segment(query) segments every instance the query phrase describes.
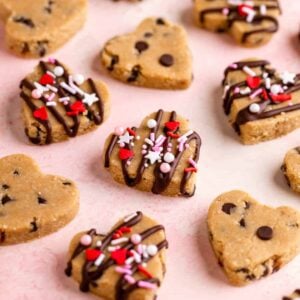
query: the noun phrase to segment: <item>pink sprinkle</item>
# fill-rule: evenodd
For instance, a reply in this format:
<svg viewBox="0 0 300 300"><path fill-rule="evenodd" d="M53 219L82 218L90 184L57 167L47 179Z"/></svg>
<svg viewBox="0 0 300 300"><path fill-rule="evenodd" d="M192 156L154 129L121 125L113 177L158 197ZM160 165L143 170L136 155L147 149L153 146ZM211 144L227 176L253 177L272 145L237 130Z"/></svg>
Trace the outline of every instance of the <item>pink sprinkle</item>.
<svg viewBox="0 0 300 300"><path fill-rule="evenodd" d="M187 149L191 147L190 146L189 144L185 144L185 148Z"/></svg>
<svg viewBox="0 0 300 300"><path fill-rule="evenodd" d="M195 168L197 168L197 164L192 158L188 158L190 159L188 160L191 165Z"/></svg>
<svg viewBox="0 0 300 300"><path fill-rule="evenodd" d="M120 143L120 147L122 148L126 146L125 145L124 143Z"/></svg>
<svg viewBox="0 0 300 300"><path fill-rule="evenodd" d="M128 270L130 269L124 268L117 266L115 269L118 273L132 275L132 271Z"/></svg>
<svg viewBox="0 0 300 300"><path fill-rule="evenodd" d="M125 275L124 277L126 281L130 283L131 284L135 284L136 282L136 281L133 277L129 275Z"/></svg>
<svg viewBox="0 0 300 300"><path fill-rule="evenodd" d="M157 287L155 284L145 281L139 281L138 284L139 287L153 290L154 289L158 288Z"/></svg>
<svg viewBox="0 0 300 300"><path fill-rule="evenodd" d="M181 153L184 149L184 146L185 142L186 141L182 140L179 145L179 148L178 148Z"/></svg>
<svg viewBox="0 0 300 300"><path fill-rule="evenodd" d="M144 253L143 252L143 248L142 244L139 244L137 248L137 252L140 254Z"/></svg>
<svg viewBox="0 0 300 300"><path fill-rule="evenodd" d="M142 149L147 149L147 147L144 143L144 145L142 145Z"/></svg>
<svg viewBox="0 0 300 300"><path fill-rule="evenodd" d="M47 98L48 101L52 101L55 97L55 95L57 94L53 93Z"/></svg>
<svg viewBox="0 0 300 300"><path fill-rule="evenodd" d="M172 147L173 145L174 144L170 143L169 142L168 147Z"/></svg>
<svg viewBox="0 0 300 300"><path fill-rule="evenodd" d="M262 88L259 89L254 92L249 96L251 100L255 98L257 96L263 92Z"/></svg>
<svg viewBox="0 0 300 300"><path fill-rule="evenodd" d="M172 152L172 149L171 148L167 148L168 153L169 152Z"/></svg>
<svg viewBox="0 0 300 300"><path fill-rule="evenodd" d="M237 69L238 67L238 65L236 64L231 64L229 67L233 69Z"/></svg>
<svg viewBox="0 0 300 300"><path fill-rule="evenodd" d="M234 90L234 94L236 94L240 93L240 88L238 87L237 86Z"/></svg>
<svg viewBox="0 0 300 300"><path fill-rule="evenodd" d="M223 14L227 16L229 13L229 9L228 8L224 8L222 11Z"/></svg>
<svg viewBox="0 0 300 300"><path fill-rule="evenodd" d="M150 139L151 141L155 141L155 134L154 133L150 133Z"/></svg>
<svg viewBox="0 0 300 300"><path fill-rule="evenodd" d="M147 152L146 150L142 150L142 152L140 152L144 155L148 153Z"/></svg>
<svg viewBox="0 0 300 300"><path fill-rule="evenodd" d="M48 60L49 63L54 64L56 63L56 59L52 57L49 57Z"/></svg>

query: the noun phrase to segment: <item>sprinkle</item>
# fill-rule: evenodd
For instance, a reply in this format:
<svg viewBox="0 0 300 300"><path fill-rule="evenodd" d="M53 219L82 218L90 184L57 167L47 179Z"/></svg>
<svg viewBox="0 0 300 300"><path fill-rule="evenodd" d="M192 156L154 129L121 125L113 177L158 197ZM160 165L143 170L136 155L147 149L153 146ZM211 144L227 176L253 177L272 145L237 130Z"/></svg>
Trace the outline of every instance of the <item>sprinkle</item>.
<svg viewBox="0 0 300 300"><path fill-rule="evenodd" d="M61 81L60 86L69 92L74 95L76 94L76 91L64 82L62 82Z"/></svg>
<svg viewBox="0 0 300 300"><path fill-rule="evenodd" d="M85 250L85 254L87 262L88 261L94 261L99 258L99 256L103 253L100 250L96 249L89 248Z"/></svg>
<svg viewBox="0 0 300 300"><path fill-rule="evenodd" d="M190 145L186 143L185 146L186 149L190 148Z"/></svg>
<svg viewBox="0 0 300 300"><path fill-rule="evenodd" d="M34 86L39 90L43 92L49 91L49 89L47 87L43 86L37 82L34 82Z"/></svg>
<svg viewBox="0 0 300 300"><path fill-rule="evenodd" d="M142 239L141 235L137 234L133 234L131 237L131 241L134 245L141 244L139 243L143 240Z"/></svg>
<svg viewBox="0 0 300 300"><path fill-rule="evenodd" d="M167 135L172 138L176 139L180 137L178 134L175 134L171 132L167 132Z"/></svg>
<svg viewBox="0 0 300 300"><path fill-rule="evenodd" d="M95 266L99 267L101 265L105 258L105 255L102 253L96 260L94 263Z"/></svg>
<svg viewBox="0 0 300 300"><path fill-rule="evenodd" d="M153 278L152 274L145 269L142 265L138 265L138 267L137 267L139 272L140 272L146 276L150 279Z"/></svg>
<svg viewBox="0 0 300 300"><path fill-rule="evenodd" d="M131 254L132 253L134 258L137 263L141 263L142 259L141 261L141 255L134 250L131 250Z"/></svg>
<svg viewBox="0 0 300 300"><path fill-rule="evenodd" d="M132 275L132 271L126 268L121 267L117 266L115 269L118 273L130 275Z"/></svg>
<svg viewBox="0 0 300 300"><path fill-rule="evenodd" d="M124 222L126 223L130 221L136 217L137 217L138 214L136 213L132 213L134 214L128 215L128 216L124 218Z"/></svg>
<svg viewBox="0 0 300 300"><path fill-rule="evenodd" d="M149 119L147 122L147 127L151 129L156 127L157 125L157 121L153 119Z"/></svg>
<svg viewBox="0 0 300 300"><path fill-rule="evenodd" d="M230 10L227 8L223 8L222 13L222 14L227 16L229 14Z"/></svg>
<svg viewBox="0 0 300 300"><path fill-rule="evenodd" d="M146 281L138 281L138 286L141 288L150 289L152 290L157 288L158 287L154 284Z"/></svg>
<svg viewBox="0 0 300 300"><path fill-rule="evenodd" d="M267 9L266 5L260 5L260 14L262 15L266 15Z"/></svg>
<svg viewBox="0 0 300 300"><path fill-rule="evenodd" d="M239 87L235 87L234 92L234 94L239 94L240 92L240 88Z"/></svg>
<svg viewBox="0 0 300 300"><path fill-rule="evenodd" d="M267 72L263 72L263 74L262 75L265 80L268 76L269 78L269 74Z"/></svg>
<svg viewBox="0 0 300 300"><path fill-rule="evenodd" d="M42 91L38 89L34 89L33 91L32 89L32 94L31 92L32 98L36 99L40 99L42 96Z"/></svg>
<svg viewBox="0 0 300 300"><path fill-rule="evenodd" d="M251 100L255 98L255 97L259 95L264 91L262 90L264 89L260 88L258 89L252 93L249 97Z"/></svg>
<svg viewBox="0 0 300 300"><path fill-rule="evenodd" d="M57 100L60 102L66 102L70 101L70 97L62 97Z"/></svg>
<svg viewBox="0 0 300 300"><path fill-rule="evenodd" d="M60 66L56 66L54 69L54 74L59 77L61 77L64 73L64 68Z"/></svg>
<svg viewBox="0 0 300 300"><path fill-rule="evenodd" d="M55 93L51 93L51 95L46 99L49 101L51 101L55 98L56 94Z"/></svg>
<svg viewBox="0 0 300 300"><path fill-rule="evenodd" d="M147 252L151 257L152 255L152 257L156 255L158 251L158 249L156 245L148 245L147 248Z"/></svg>
<svg viewBox="0 0 300 300"><path fill-rule="evenodd" d="M56 78L55 73L54 75L51 71L47 70L46 73L51 76L51 77Z"/></svg>
<svg viewBox="0 0 300 300"><path fill-rule="evenodd" d="M51 85L47 84L46 87L53 92L56 93L58 92L58 89L55 87Z"/></svg>
<svg viewBox="0 0 300 300"><path fill-rule="evenodd" d="M128 242L129 239L127 237L123 237L123 238L116 239L111 242L112 245L117 245L123 243Z"/></svg>
<svg viewBox="0 0 300 300"><path fill-rule="evenodd" d="M197 172L197 168L191 167L193 168L185 168L185 170L183 170L187 173L192 172Z"/></svg>
<svg viewBox="0 0 300 300"><path fill-rule="evenodd" d="M252 103L249 107L249 111L253 113L255 113L255 114L260 112L260 105L256 103Z"/></svg>
<svg viewBox="0 0 300 300"><path fill-rule="evenodd" d="M54 64L56 63L56 59L52 57L49 57L48 60L49 63Z"/></svg>
<svg viewBox="0 0 300 300"><path fill-rule="evenodd" d="M91 245L92 241L92 237L88 234L83 234L85 235L82 235L80 239L80 243L85 246L87 246Z"/></svg>
<svg viewBox="0 0 300 300"><path fill-rule="evenodd" d="M114 246L110 246L107 248L109 252L113 252L120 249L122 247L118 246L116 246L112 247Z"/></svg>
<svg viewBox="0 0 300 300"><path fill-rule="evenodd" d="M145 138L145 142L150 145L153 146L154 144L149 138Z"/></svg>
<svg viewBox="0 0 300 300"><path fill-rule="evenodd" d="M72 79L72 77L70 74L69 79L69 86L81 95L89 95L87 94L76 85L74 83Z"/></svg>
<svg viewBox="0 0 300 300"><path fill-rule="evenodd" d="M46 73L42 75L39 81L40 84L45 86L45 85L49 84L53 84L54 82L54 78L48 74Z"/></svg>
<svg viewBox="0 0 300 300"><path fill-rule="evenodd" d="M135 260L135 258L133 257L129 257L125 262L126 265L131 265Z"/></svg>
<svg viewBox="0 0 300 300"><path fill-rule="evenodd" d="M132 230L130 227L124 226L120 228L120 231L123 233L130 233Z"/></svg>
<svg viewBox="0 0 300 300"><path fill-rule="evenodd" d="M250 93L251 91L252 90L248 87L245 88L240 90L240 94L242 95L246 95Z"/></svg>
<svg viewBox="0 0 300 300"><path fill-rule="evenodd" d="M129 275L125 275L124 278L128 283L132 284L132 285L136 283L136 281L133 277Z"/></svg>
<svg viewBox="0 0 300 300"><path fill-rule="evenodd" d="M99 247L103 246L102 245L102 240L101 242L100 240L96 242L96 246Z"/></svg>
<svg viewBox="0 0 300 300"><path fill-rule="evenodd" d="M140 152L144 155L147 154L147 150L143 150Z"/></svg>
<svg viewBox="0 0 300 300"><path fill-rule="evenodd" d="M191 165L195 168L197 168L197 164L192 158L188 158L190 159L188 160Z"/></svg>
<svg viewBox="0 0 300 300"><path fill-rule="evenodd" d="M178 147L179 152L181 152L185 149L184 148L185 141L181 141Z"/></svg>
<svg viewBox="0 0 300 300"><path fill-rule="evenodd" d="M131 165L131 161L128 160L126 163L129 167Z"/></svg>
<svg viewBox="0 0 300 300"><path fill-rule="evenodd" d="M56 106L57 105L56 102L52 101L50 101L46 103L46 106L49 106L47 107L52 106Z"/></svg>
<svg viewBox="0 0 300 300"><path fill-rule="evenodd" d="M282 88L281 85L277 84L273 84L271 87L271 93L275 95L280 94L278 93L282 92Z"/></svg>
<svg viewBox="0 0 300 300"><path fill-rule="evenodd" d="M268 76L266 79L265 77L265 85L267 89L270 89L271 87L271 80Z"/></svg>
<svg viewBox="0 0 300 300"><path fill-rule="evenodd" d="M146 163L145 162L144 167L148 168L149 166L150 165Z"/></svg>
<svg viewBox="0 0 300 300"><path fill-rule="evenodd" d="M136 136L136 132L130 128L127 128L128 133L133 136Z"/></svg>
<svg viewBox="0 0 300 300"><path fill-rule="evenodd" d="M147 149L147 145L143 144L142 147L142 149Z"/></svg>
<svg viewBox="0 0 300 300"><path fill-rule="evenodd" d="M150 140L154 142L155 140L155 133L151 132L153 133L150 133Z"/></svg>
<svg viewBox="0 0 300 300"><path fill-rule="evenodd" d="M255 75L256 77L256 73L247 66L244 66L243 69L243 71L249 75L254 77Z"/></svg>
<svg viewBox="0 0 300 300"><path fill-rule="evenodd" d="M188 132L183 135L179 138L178 139L179 143L182 139L183 140L187 138L195 132L193 130L189 130Z"/></svg>
<svg viewBox="0 0 300 300"><path fill-rule="evenodd" d="M76 84L81 85L83 83L85 79L83 75L81 74L75 74L74 76L73 74L73 78Z"/></svg>
<svg viewBox="0 0 300 300"><path fill-rule="evenodd" d="M160 166L160 171L165 174L170 172L171 171L171 167L170 164L165 162L164 164L163 162Z"/></svg>
<svg viewBox="0 0 300 300"><path fill-rule="evenodd" d="M238 67L238 65L234 63L229 66L231 69L237 69Z"/></svg>
<svg viewBox="0 0 300 300"><path fill-rule="evenodd" d="M168 163L170 163L174 161L175 157L173 153L168 152L166 153L165 153L164 157L164 161Z"/></svg>
<svg viewBox="0 0 300 300"><path fill-rule="evenodd" d="M143 254L143 245L141 244L140 243L137 247L137 251L139 254Z"/></svg>

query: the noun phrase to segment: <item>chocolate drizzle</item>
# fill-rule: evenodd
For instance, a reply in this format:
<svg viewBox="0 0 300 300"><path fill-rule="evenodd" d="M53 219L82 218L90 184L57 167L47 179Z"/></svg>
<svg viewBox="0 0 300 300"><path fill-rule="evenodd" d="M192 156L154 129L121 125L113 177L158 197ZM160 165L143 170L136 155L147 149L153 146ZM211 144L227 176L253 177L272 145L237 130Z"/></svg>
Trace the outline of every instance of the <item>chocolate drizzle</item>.
<svg viewBox="0 0 300 300"><path fill-rule="evenodd" d="M97 285L96 281L100 279L109 268L115 265L114 259L109 258L99 266L95 266L93 262L86 261L83 265L82 270L82 280L80 286L80 290L83 292L88 292L91 284L93 286ZM104 252L110 244L113 239L114 232L123 227L132 227L142 221L143 215L141 212L137 212L135 216L128 221L125 221L114 229L101 240L101 246L95 248L103 252ZM125 279L125 274L120 274L120 278L116 284L116 288L115 299L120 300L128 299L129 295L135 290L139 288L138 281L134 285L129 285ZM72 254L65 271L67 276L72 276L72 261L88 248L90 246L85 246L79 243ZM140 233L142 241L154 234L164 229L163 225L156 225ZM158 251L168 247L168 242L164 240L156 245L158 250ZM135 246L130 240L121 248L128 250L132 250ZM156 283L160 287L160 281L156 278L142 280L152 283ZM138 270L138 263L133 263L131 271L134 275ZM98 235L95 229L91 229L86 233L92 237ZM149 262L153 257L149 256L148 258L143 260L143 262Z"/></svg>
<svg viewBox="0 0 300 300"><path fill-rule="evenodd" d="M151 191L155 194L160 194L164 192L169 185L180 162L184 152L184 150L182 151L177 150L174 161L172 163L170 172L166 173L162 173L160 170L160 164L157 164L154 170L154 183ZM123 176L125 182L128 186L133 187L140 183L143 177L143 175L146 169L145 165L149 159L143 156L137 169L136 177L130 177L128 170L128 160L121 160ZM105 153L105 168L110 168L110 159L113 151L117 144L118 139L118 135L113 135ZM198 162L200 154L201 140L200 136L194 131L188 138L186 142L187 144L194 140L196 141L196 149L193 158L195 162ZM194 195L195 189L192 193L186 192L186 186L192 174L191 172L184 172L181 182L180 187L180 193L186 197L190 197ZM151 131L156 137L161 123L164 110L159 110L156 115L155 119L157 124ZM166 136L166 139L163 145L163 156L167 151L167 147L171 140L171 136ZM172 111L169 121L176 121L176 112ZM131 149L132 146L128 145L130 146L126 146L127 149Z"/></svg>
<svg viewBox="0 0 300 300"><path fill-rule="evenodd" d="M233 25L238 22L243 22L247 23L246 17L239 15L237 6L232 6L228 6L212 8L205 9L200 12L199 19L200 23L204 25L206 15L210 14L223 13L224 9L228 9L228 17L227 21L226 28L222 28L222 32L230 30ZM246 43L250 36L260 33L273 33L278 31L279 25L277 19L270 15L266 15L258 14L253 17L252 23L254 27L261 24L266 21L273 23L269 27L251 30L243 33L241 42ZM280 6L279 5L278 0L267 0L277 3L274 5L265 5L267 10L277 10L281 12ZM257 12L259 12L261 6L256 5L252 8Z"/></svg>
<svg viewBox="0 0 300 300"><path fill-rule="evenodd" d="M223 85L228 87L224 97L223 107L226 115L230 114L233 101L250 96L249 94L234 93L235 88L240 88L247 87L247 81L239 82L231 85L228 81L227 77L231 72L240 71L245 67L254 68L260 68L261 72L257 76L261 77L264 72L267 72L272 80L272 84L276 84L279 83L278 79L275 75L275 70L270 67L270 63L265 60L259 60L255 61L243 61L234 63L235 67L231 66L225 69ZM260 101L254 103L259 105L260 110L256 113L251 112L249 108L253 102L249 102L249 105L239 111L234 122L233 127L240 134L240 126L249 122L269 118L285 113L294 111L300 109L300 103L282 106L277 108L273 106L279 105L272 100L270 94L267 93L267 99L259 96ZM300 90L300 82L296 82L300 80L300 75L298 74L295 79L295 84L287 84L287 89L283 92L287 95ZM264 88L262 84L260 86L252 90L251 94L254 93L261 88Z"/></svg>
<svg viewBox="0 0 300 300"><path fill-rule="evenodd" d="M75 137L78 133L80 126L80 117L76 115L71 116L67 116L67 112L71 111L71 100L65 105L56 103L65 110L63 114L54 106L46 106L47 100L43 95L40 99L33 99L31 96L31 92L37 87L28 79L26 78L22 80L20 85L21 91L20 95L32 112L33 112L41 107L34 103L42 102L47 109L56 120L56 121L62 125L66 134L70 137ZM84 105L87 111L87 115L96 125L100 125L103 121L104 111L103 101L99 92L93 80L90 78L86 81L93 94L94 92L99 100L92 106ZM42 140L40 135L42 131L37 125L37 137L30 137L27 128L25 131L32 143L37 144L45 143L46 144L50 144L53 140L53 134L51 122L49 119L43 120L36 118L34 119L41 124L45 128L46 134L45 142ZM62 88L59 84L64 81L68 82L69 78L69 75L66 69L61 63L56 60L55 62L55 66L59 66L64 69L64 73L62 77L56 77L57 83L52 85L58 90L57 95L60 97L69 97L75 100L83 100L83 96L79 93L73 94ZM39 67L44 74L48 71L52 72L52 71L48 64L42 61L39 63ZM73 124L69 125L68 119L72 120Z"/></svg>

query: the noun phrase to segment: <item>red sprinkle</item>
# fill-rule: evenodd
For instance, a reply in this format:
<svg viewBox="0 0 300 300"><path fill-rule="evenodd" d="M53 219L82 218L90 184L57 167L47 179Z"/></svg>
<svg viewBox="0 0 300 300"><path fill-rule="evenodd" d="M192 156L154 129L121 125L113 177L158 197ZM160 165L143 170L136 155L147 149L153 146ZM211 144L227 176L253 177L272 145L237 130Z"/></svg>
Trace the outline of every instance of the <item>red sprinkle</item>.
<svg viewBox="0 0 300 300"><path fill-rule="evenodd" d="M278 102L283 102L288 101L292 99L292 95L290 94L281 94L277 95L272 95L271 97L273 101Z"/></svg>
<svg viewBox="0 0 300 300"><path fill-rule="evenodd" d="M197 172L197 169L193 167L189 167L191 168L185 168L185 170L183 170L187 173L192 172Z"/></svg>
<svg viewBox="0 0 300 300"><path fill-rule="evenodd" d="M128 250L123 248L121 249L116 250L111 253L111 258L119 265L123 265L125 262L127 257L128 251Z"/></svg>
<svg viewBox="0 0 300 300"><path fill-rule="evenodd" d="M245 17L248 15L245 11L244 13L244 8L248 8L253 9L253 6L245 4L240 4L238 7L238 14L241 16Z"/></svg>
<svg viewBox="0 0 300 300"><path fill-rule="evenodd" d="M71 111L67 112L67 115L70 116L75 116L86 111L86 109L83 103L81 102L83 101L78 100L77 101L73 103L70 107Z"/></svg>
<svg viewBox="0 0 300 300"><path fill-rule="evenodd" d="M167 135L172 138L176 139L180 137L181 136L177 134L173 134L175 133L169 131L168 133L167 131Z"/></svg>
<svg viewBox="0 0 300 300"><path fill-rule="evenodd" d="M117 239L121 237L121 235L117 233L114 233L112 236L113 239Z"/></svg>
<svg viewBox="0 0 300 300"><path fill-rule="evenodd" d="M50 84L51 86L54 82L54 78L53 77L46 73L47 74L42 75L42 76L39 81L40 84L45 85Z"/></svg>
<svg viewBox="0 0 300 300"><path fill-rule="evenodd" d="M248 76L247 78L247 82L248 86L252 89L258 88L259 87L261 82L261 78L257 76L253 77L252 76Z"/></svg>
<svg viewBox="0 0 300 300"><path fill-rule="evenodd" d="M264 89L263 90L262 94L264 99L264 100L268 100L269 99L267 91Z"/></svg>
<svg viewBox="0 0 300 300"><path fill-rule="evenodd" d="M129 227L123 226L125 227L121 227L120 230L122 233L129 233L133 230Z"/></svg>
<svg viewBox="0 0 300 300"><path fill-rule="evenodd" d="M122 160L126 160L133 157L134 156L134 152L131 150L123 148L120 148L119 153L119 158Z"/></svg>
<svg viewBox="0 0 300 300"><path fill-rule="evenodd" d="M165 123L165 127L169 130L173 132L177 130L179 128L180 124L180 122L174 121L170 121Z"/></svg>
<svg viewBox="0 0 300 300"><path fill-rule="evenodd" d="M90 248L85 250L86 260L89 261L95 261L102 253L101 251L97 249L92 249Z"/></svg>
<svg viewBox="0 0 300 300"><path fill-rule="evenodd" d="M130 128L127 128L128 133L133 136L136 136L136 132Z"/></svg>
<svg viewBox="0 0 300 300"><path fill-rule="evenodd" d="M40 108L35 110L33 113L33 116L38 119L43 120L43 121L48 120L48 114L45 106L44 106Z"/></svg>
<svg viewBox="0 0 300 300"><path fill-rule="evenodd" d="M153 278L152 274L145 269L142 265L138 265L138 268L139 272L140 272L146 276L151 279L152 278Z"/></svg>

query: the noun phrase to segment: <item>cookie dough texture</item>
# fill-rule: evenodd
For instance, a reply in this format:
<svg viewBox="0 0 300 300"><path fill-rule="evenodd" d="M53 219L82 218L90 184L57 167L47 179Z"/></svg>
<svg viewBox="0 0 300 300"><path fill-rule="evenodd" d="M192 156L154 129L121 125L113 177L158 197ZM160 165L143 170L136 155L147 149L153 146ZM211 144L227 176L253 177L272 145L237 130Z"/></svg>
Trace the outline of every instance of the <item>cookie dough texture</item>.
<svg viewBox="0 0 300 300"><path fill-rule="evenodd" d="M0 246L21 243L47 235L60 229L72 220L78 212L79 206L79 193L74 183L68 179L57 176L43 174L36 163L30 158L21 154L8 156L0 159Z"/></svg>
<svg viewBox="0 0 300 300"><path fill-rule="evenodd" d="M275 209L261 204L256 201L247 193L240 191L231 191L220 196L213 202L209 210L208 217L208 228L212 246L220 265L226 274L231 284L241 286L270 275L280 269L297 255L300 249L300 213L288 207L280 207Z"/></svg>
<svg viewBox="0 0 300 300"><path fill-rule="evenodd" d="M133 156L126 160L120 160L120 153L124 150L120 146L120 137L114 134L110 135L107 139L105 144L103 157L105 166L109 171L115 181L135 188L141 191L168 196L182 196L189 197L193 196L196 188L196 182L197 172L186 172L186 169L190 167L189 160L192 157L197 164L200 154L201 140L198 134L190 130L188 120L174 112L165 112L161 110L151 114L144 119L139 127L136 131L136 135L140 139L132 139L133 146L126 144L124 148L128 148L132 151ZM191 131L188 139L185 143L189 145L180 152L178 150L178 142L176 138L170 138L165 140L157 160L151 162L151 155L155 152L154 141L151 147L147 142L156 131L154 140L157 140L161 136L168 138L168 131L165 125L172 119L180 124L176 133L179 137ZM163 162L166 152L171 152L175 160L170 163L170 172L163 173L159 170ZM152 129L148 128L147 124L150 120L158 120L156 127Z"/></svg>
<svg viewBox="0 0 300 300"><path fill-rule="evenodd" d="M88 98L95 96L99 99L93 103L84 102L85 97L84 94L70 93L67 89L63 88L61 84L69 84L69 75L75 78L77 74L72 74L69 68L56 60L55 63L45 62L41 61L36 67L33 72L23 79L20 85L21 89L22 107L22 116L25 127L25 132L30 141L35 144L42 145L64 141L74 137L88 133L98 128L101 124L107 120L110 110L110 105L109 92L105 84L99 80L95 81L90 78L86 79L80 84L75 84L77 88L81 89L83 93L88 94ZM53 94L52 90L44 91L42 97L38 99L33 98L32 93L36 88L36 84L39 83L39 90L50 86L46 84L40 85L41 80L49 71L53 74L56 67L61 67L64 71L63 76L57 76L51 86L57 90L54 94L52 102L55 106L49 106L46 96ZM75 102L80 103L84 106L84 112L79 112L74 115L70 115L73 106ZM35 111L44 107L47 112L47 117L45 120L35 116ZM67 104L60 100L68 96Z"/></svg>
<svg viewBox="0 0 300 300"><path fill-rule="evenodd" d="M51 53L59 48L64 44L82 28L86 18L87 10L87 0L6 0L0 0L0 16L3 21L5 29L5 38L7 46L11 52L21 57L30 58L42 57Z"/></svg>
<svg viewBox="0 0 300 300"><path fill-rule="evenodd" d="M78 233L71 241L68 254L69 260L68 266L66 273L79 283L81 291L85 292L89 291L102 299L113 300L119 300L123 299L134 300L149 300L156 299L157 290L162 283L166 272L166 249L168 246L163 226L158 224L156 221L138 212L137 216L133 221L140 219L136 224L132 225L124 220L120 220L107 235L100 235L93 229L87 232ZM155 245L159 251L153 256L142 257L140 263L133 262L127 265L127 269L133 270L131 275L135 282L134 284L129 283L123 278L127 275L117 272L117 268L124 268L123 262L116 263L112 258L115 254L113 251L108 251L113 240L112 236L118 229L125 226L131 228L131 232L122 235L122 238L129 238L128 242L119 245L120 249L136 250L138 246L133 244L130 239L134 235L139 235L143 238L139 245L144 246ZM97 267L91 260L87 263L87 256L86 252L96 250L100 251L105 257L101 265ZM139 281L146 281L158 286L154 289L149 289L138 287ZM92 239L92 243L86 246L82 245L80 241L83 235L89 235ZM137 265L141 266L144 262L144 268L150 274L152 278L145 276L145 274L137 270ZM147 230L150 234L146 237L145 233ZM97 247L100 241L102 245Z"/></svg>
<svg viewBox="0 0 300 300"><path fill-rule="evenodd" d="M188 87L192 80L192 60L190 51L187 44L187 36L185 30L180 26L160 18L148 18L143 21L133 33L115 37L106 43L101 53L101 62L113 77L126 83L141 86L152 88L167 89L184 89Z"/></svg>
<svg viewBox="0 0 300 300"><path fill-rule="evenodd" d="M277 0L255 0L247 3L242 1L234 3L233 1L229 2L228 0L194 0L194 18L197 25L208 30L221 33L224 32L228 32L239 45L246 47L256 47L261 46L269 42L273 36L279 29L278 17L281 13L280 7Z"/></svg>
<svg viewBox="0 0 300 300"><path fill-rule="evenodd" d="M243 143L249 145L271 140L285 135L300 127L300 78L296 73L282 72L274 69L269 61L256 58L249 58L232 64L226 68L223 84L224 88L223 105L225 113L230 123L239 135ZM274 87L278 88L282 91L276 95L272 93ZM285 73L287 73L291 80L287 83L283 78L287 79ZM288 101L283 100L284 96L288 96ZM252 110L255 103L257 110ZM254 75L249 75L252 71ZM274 97L278 97L278 102Z"/></svg>
<svg viewBox="0 0 300 300"><path fill-rule="evenodd" d="M289 151L288 151L284 159L284 164L283 162L282 170L286 178L288 183L292 190L298 193L300 193L300 147L298 147Z"/></svg>

